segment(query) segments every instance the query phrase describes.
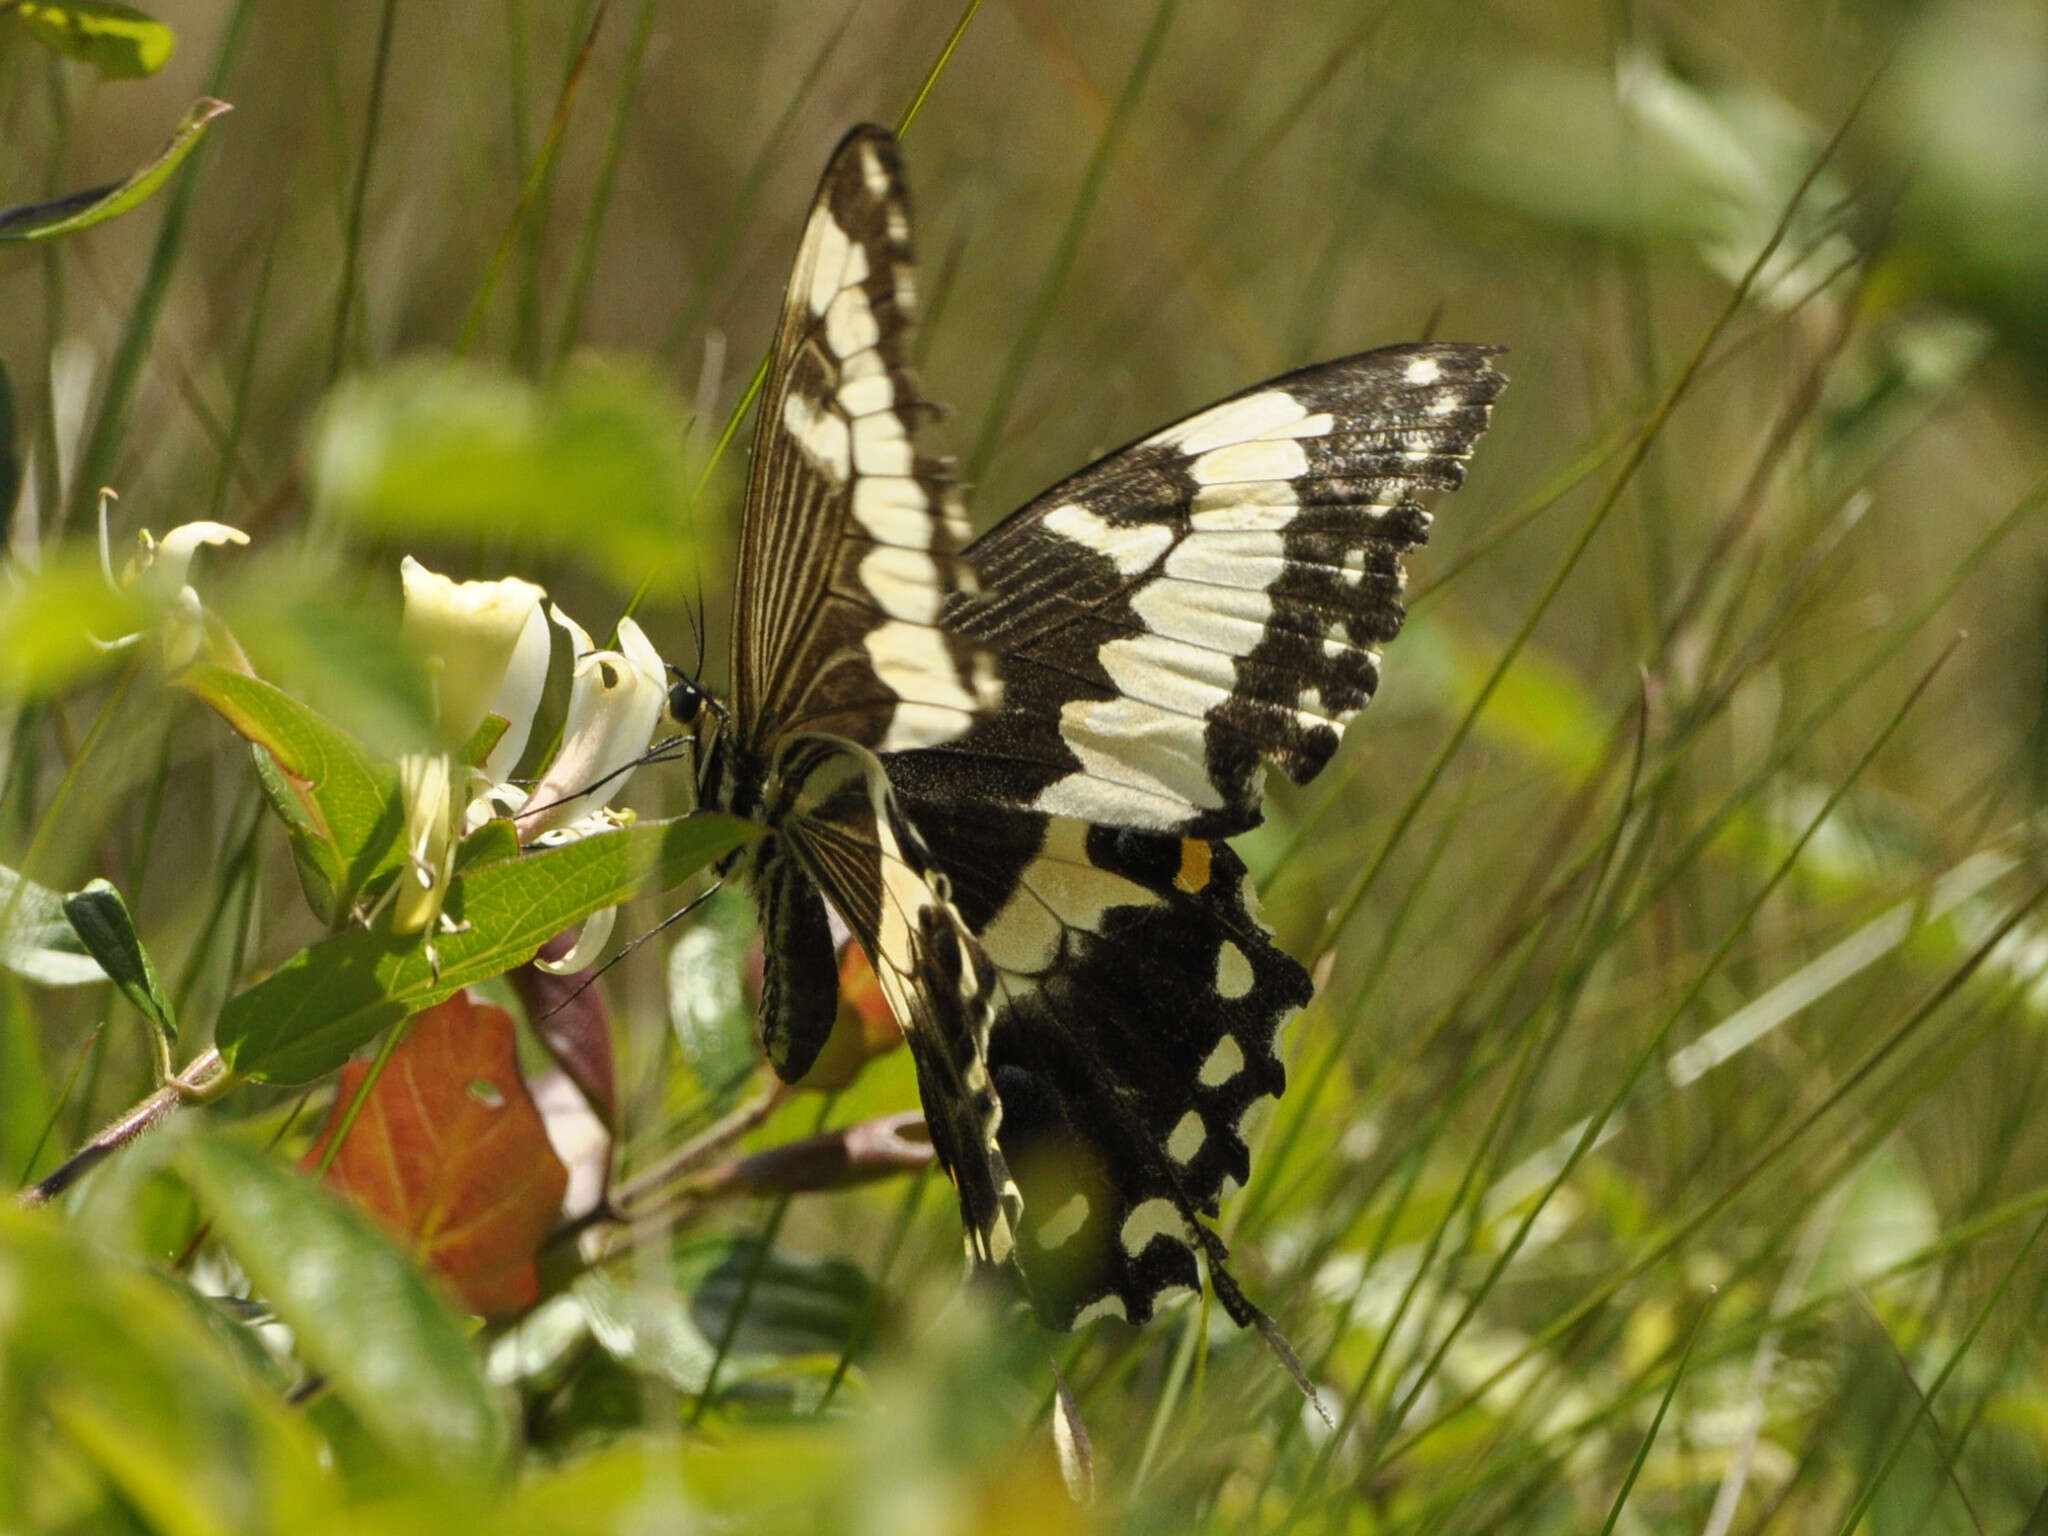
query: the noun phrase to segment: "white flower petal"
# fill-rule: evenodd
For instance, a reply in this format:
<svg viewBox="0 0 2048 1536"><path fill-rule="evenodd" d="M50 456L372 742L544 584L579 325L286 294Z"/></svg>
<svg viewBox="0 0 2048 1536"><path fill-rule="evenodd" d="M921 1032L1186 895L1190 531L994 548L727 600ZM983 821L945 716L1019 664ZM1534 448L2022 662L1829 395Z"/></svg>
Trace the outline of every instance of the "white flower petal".
<svg viewBox="0 0 2048 1536"><path fill-rule="evenodd" d="M546 686L550 654L550 635L547 616L537 602L529 613L516 642L503 682L488 712L507 721L507 729L481 765L485 775L495 783L507 779L517 765L529 742L535 714Z"/></svg>
<svg viewBox="0 0 2048 1536"><path fill-rule="evenodd" d="M534 809L518 818L522 841L606 807L623 786L629 768L643 755L659 722L666 699L665 669L637 625L627 618L620 625L621 650L588 650L576 658L561 747L528 802ZM589 637L557 609L554 620L584 641Z"/></svg>
<svg viewBox="0 0 2048 1536"><path fill-rule="evenodd" d="M401 566L405 600L402 634L428 664L436 683L442 740L457 747L473 737L501 693L529 618L544 597L543 588L519 579L459 582L430 571L408 555Z"/></svg>
<svg viewBox="0 0 2048 1536"><path fill-rule="evenodd" d="M600 910L587 919L574 945L568 953L556 960L535 959L535 966L554 974L569 974L585 969L592 963L608 941L613 930L617 909L612 906Z"/></svg>

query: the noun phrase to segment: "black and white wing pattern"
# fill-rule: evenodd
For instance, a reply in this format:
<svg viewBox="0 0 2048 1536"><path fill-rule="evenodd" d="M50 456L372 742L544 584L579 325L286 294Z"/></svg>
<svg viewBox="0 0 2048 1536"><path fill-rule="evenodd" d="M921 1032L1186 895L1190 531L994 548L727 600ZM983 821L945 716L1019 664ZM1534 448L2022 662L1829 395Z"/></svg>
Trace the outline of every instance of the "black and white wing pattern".
<svg viewBox="0 0 2048 1536"><path fill-rule="evenodd" d="M732 705L741 750L763 756L768 740L783 731L821 730L872 748L899 749L952 739L999 699L999 688L984 654L938 620L943 603L975 586L962 554L968 529L949 465L919 450L918 426L935 411L923 398L908 361L916 284L907 200L894 139L880 128L862 127L842 140L826 169L791 273L759 409L746 499L734 613Z"/></svg>
<svg viewBox="0 0 2048 1536"><path fill-rule="evenodd" d="M756 870L751 876L764 925L763 1027L770 1058L787 1081L806 1073L829 1034L836 1008L837 965L819 893L841 914L868 957L913 1055L933 1146L958 1188L970 1257L980 1267L1000 1266L1012 1259L1022 1202L998 1143L1002 1109L991 1080L987 1052L995 976L919 831L902 813L880 761L865 749L838 737L805 732L782 739L769 775L764 817L776 835L756 845ZM796 896L798 868L809 881Z"/></svg>
<svg viewBox="0 0 2048 1536"><path fill-rule="evenodd" d="M950 742L891 761L897 781L935 799L976 798L1083 820L1214 838L1242 832L1259 822L1263 765L1271 761L1302 783L1329 761L1343 727L1370 699L1378 683L1381 648L1403 623L1401 555L1426 540L1430 519L1418 496L1456 488L1503 382L1486 347L1429 344L1391 347L1304 369L1239 394L1110 455L1038 497L969 547L982 587L947 599L943 621L995 653L1005 706Z"/></svg>
<svg viewBox="0 0 2048 1536"><path fill-rule="evenodd" d="M956 1186L974 1262L1021 1276L1041 1319L1063 1327L1106 1313L1143 1321L1166 1291L1197 1284L1204 1258L1220 1299L1239 1323L1265 1322L1235 1284L1207 1218L1251 1172L1246 1116L1283 1089L1279 1031L1313 992L1308 975L1263 928L1243 864L1221 840L1258 824L1266 764L1309 780L1378 685L1380 649L1401 627L1402 555L1428 535L1421 495L1455 488L1503 383L1483 346L1391 347L1292 373L1215 405L1081 470L970 544L948 466L916 446L926 406L906 365L914 285L907 209L894 143L881 128L852 132L828 165L786 296L755 437L736 601L731 729L704 766L705 801L764 821L771 833L744 856L766 937L763 1039L777 1073L799 1079L827 1039L834 1009L828 902L865 948L911 1048L935 1148Z"/></svg>

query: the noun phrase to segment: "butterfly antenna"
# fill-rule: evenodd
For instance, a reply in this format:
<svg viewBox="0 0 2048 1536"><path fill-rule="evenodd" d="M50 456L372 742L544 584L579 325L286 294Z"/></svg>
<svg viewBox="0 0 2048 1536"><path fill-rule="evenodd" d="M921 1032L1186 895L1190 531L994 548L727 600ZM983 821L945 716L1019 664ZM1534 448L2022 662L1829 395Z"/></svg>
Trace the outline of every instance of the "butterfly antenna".
<svg viewBox="0 0 2048 1536"><path fill-rule="evenodd" d="M552 801L536 805L521 806L516 817L529 816L582 798L615 779L634 772L640 767L683 760L689 757L694 745L692 737L685 733L679 733L655 742L642 754L608 773Z"/></svg>
<svg viewBox="0 0 2048 1536"><path fill-rule="evenodd" d="M578 998L611 969L637 950L642 945L696 910L718 893L724 883L722 877L706 890L690 900L681 908L650 929L627 942L615 955L591 971L579 985L533 1022L538 1023L552 1017Z"/></svg>

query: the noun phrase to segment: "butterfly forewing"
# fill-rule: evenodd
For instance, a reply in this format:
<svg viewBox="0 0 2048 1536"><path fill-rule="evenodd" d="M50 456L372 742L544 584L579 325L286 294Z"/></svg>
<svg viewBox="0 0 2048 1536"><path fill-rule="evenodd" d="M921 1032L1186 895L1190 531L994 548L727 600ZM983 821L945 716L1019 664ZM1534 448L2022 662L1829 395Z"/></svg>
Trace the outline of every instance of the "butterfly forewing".
<svg viewBox="0 0 2048 1536"><path fill-rule="evenodd" d="M1423 345L1388 348L1303 370L1228 399L1106 458L1046 492L969 547L982 589L950 598L944 619L997 655L1005 707L946 745L892 760L892 773L927 799L973 798L1116 825L1216 838L1257 824L1266 761L1302 782L1318 772L1378 684L1380 648L1402 625L1402 553L1426 540L1429 521L1417 495L1456 487L1502 383L1483 347Z"/></svg>
<svg viewBox="0 0 2048 1536"><path fill-rule="evenodd" d="M949 465L919 449L919 426L931 412L908 363L916 283L906 199L894 140L882 129L861 127L842 140L821 181L787 290L759 409L744 517L734 623L733 706L742 749L758 754L780 731L823 730L866 746L893 750L936 743L957 735L1000 696L992 670L975 646L939 624L943 604L974 582L960 554L967 530Z"/></svg>

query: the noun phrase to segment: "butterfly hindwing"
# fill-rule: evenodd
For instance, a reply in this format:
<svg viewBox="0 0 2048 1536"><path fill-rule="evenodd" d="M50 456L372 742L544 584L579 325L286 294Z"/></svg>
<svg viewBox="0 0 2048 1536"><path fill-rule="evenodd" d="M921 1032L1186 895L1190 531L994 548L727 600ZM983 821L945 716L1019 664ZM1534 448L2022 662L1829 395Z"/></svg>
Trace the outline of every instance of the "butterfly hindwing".
<svg viewBox="0 0 2048 1536"><path fill-rule="evenodd" d="M987 806L944 808L911 803L910 808L995 974L995 1012L987 1054L1003 1112L999 1145L1024 1197L1018 1256L1041 1319L1060 1328L1105 1311L1142 1322L1165 1290L1197 1284L1196 1248L1221 1261L1221 1243L1195 1225L1249 1177L1248 1114L1284 1087L1278 1032L1311 995L1309 979L1260 924L1243 864L1226 845Z"/></svg>
<svg viewBox="0 0 2048 1536"><path fill-rule="evenodd" d="M968 532L949 464L919 449L919 427L936 409L924 399L908 361L916 282L907 202L894 140L872 126L849 133L829 162L803 235L782 311L756 423L736 592L733 703L742 750L760 753L782 731L826 731L865 746L893 750L951 740L999 698L998 683L979 648L938 621L944 602L974 585L961 554Z"/></svg>
<svg viewBox="0 0 2048 1536"><path fill-rule="evenodd" d="M898 781L927 799L981 799L1108 824L1207 837L1229 836L1258 823L1265 761L1305 782L1330 759L1342 728L1377 689L1381 647L1403 623L1401 555L1426 539L1430 520L1417 495L1456 487L1502 383L1484 347L1429 344L1387 348L1302 370L1228 399L1108 457L1038 497L969 547L982 587L947 600L945 620L996 654L1005 707L951 742L891 759Z"/></svg>
<svg viewBox="0 0 2048 1536"><path fill-rule="evenodd" d="M839 738L812 734L786 739L769 778L777 791L766 812L788 854L846 922L865 952L912 1053L934 1148L956 1182L971 1253L983 1266L1004 1264L1012 1255L1021 1200L997 1142L1002 1110L990 1077L987 1051L996 995L994 971L950 898L950 888L918 831L904 815L876 756Z"/></svg>

